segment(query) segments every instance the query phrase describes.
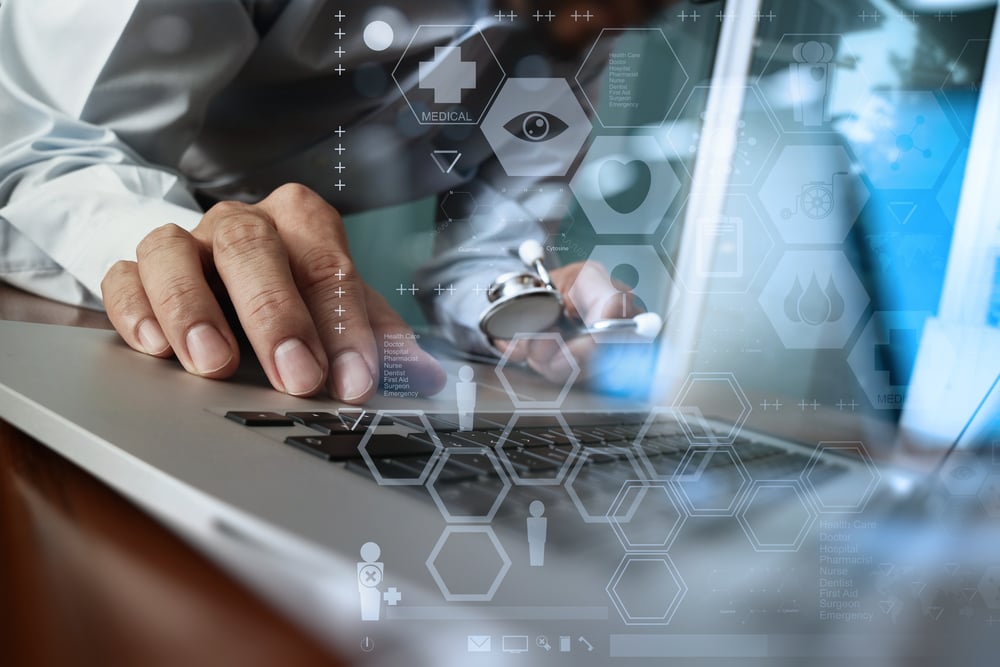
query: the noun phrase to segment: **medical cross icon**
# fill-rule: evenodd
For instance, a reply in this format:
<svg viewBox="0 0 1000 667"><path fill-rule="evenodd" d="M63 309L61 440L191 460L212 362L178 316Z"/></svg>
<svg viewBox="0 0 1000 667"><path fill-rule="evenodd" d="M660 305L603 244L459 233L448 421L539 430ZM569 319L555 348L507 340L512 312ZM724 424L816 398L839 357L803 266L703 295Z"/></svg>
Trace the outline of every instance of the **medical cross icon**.
<svg viewBox="0 0 1000 667"><path fill-rule="evenodd" d="M419 87L425 89L432 89L434 93L434 103L439 104L447 104L460 103L463 91L475 88L477 79L475 62L463 61L460 49L454 46L435 47L435 53L433 61L424 61L419 64Z"/></svg>

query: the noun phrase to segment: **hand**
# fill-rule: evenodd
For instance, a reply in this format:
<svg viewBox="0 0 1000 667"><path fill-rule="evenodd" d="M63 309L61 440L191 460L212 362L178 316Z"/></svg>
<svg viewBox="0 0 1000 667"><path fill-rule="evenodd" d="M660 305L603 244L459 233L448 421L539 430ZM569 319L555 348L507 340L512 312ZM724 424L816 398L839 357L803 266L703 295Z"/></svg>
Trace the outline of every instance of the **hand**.
<svg viewBox="0 0 1000 667"><path fill-rule="evenodd" d="M294 396L310 396L326 388L333 397L349 403L361 404L374 394L379 384L380 344L386 334L411 332L383 298L361 281L350 255L341 216L319 196L302 185L291 184L280 187L257 205L223 202L210 209L191 233L171 224L155 229L138 244L137 262L121 261L112 266L102 282L104 304L113 325L128 346L156 357L176 356L187 372L209 378L226 378L235 372L240 361L237 340L224 314L223 305L229 301L273 388ZM406 356L417 357L407 368L414 391L433 394L444 385L445 375L436 361L405 336Z"/></svg>
<svg viewBox="0 0 1000 667"><path fill-rule="evenodd" d="M642 312L636 305L634 296L628 287L612 280L606 270L597 263L588 261L575 263L552 270L550 274L553 282L563 296L566 307L566 317L572 321L581 321L588 327L600 320L608 318L619 319L630 318ZM518 363L524 363L551 382L561 384L571 375L573 367L559 348L557 343L551 340L529 340L519 342L509 360ZM569 338L565 341L577 365L586 376L588 363L598 344L592 336L585 334ZM498 341L494 344L502 353L509 347L509 341ZM571 289L573 297L568 297Z"/></svg>

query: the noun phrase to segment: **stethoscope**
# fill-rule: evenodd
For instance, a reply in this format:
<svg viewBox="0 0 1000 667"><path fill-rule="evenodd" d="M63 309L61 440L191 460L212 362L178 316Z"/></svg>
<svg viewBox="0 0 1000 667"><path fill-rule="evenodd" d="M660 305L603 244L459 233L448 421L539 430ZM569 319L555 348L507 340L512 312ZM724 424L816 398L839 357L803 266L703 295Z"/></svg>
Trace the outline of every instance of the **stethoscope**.
<svg viewBox="0 0 1000 667"><path fill-rule="evenodd" d="M509 340L518 334L542 333L560 325L560 329L574 335L588 334L598 336L614 334L618 337L626 336L649 340L658 336L663 324L662 318L655 313L643 313L630 318L600 320L587 327L578 322L572 322L565 314L563 297L553 282L544 264L544 252L541 244L534 240L526 240L518 247L518 257L532 272L508 272L497 277L485 293L490 304L480 317L480 329L492 340Z"/></svg>

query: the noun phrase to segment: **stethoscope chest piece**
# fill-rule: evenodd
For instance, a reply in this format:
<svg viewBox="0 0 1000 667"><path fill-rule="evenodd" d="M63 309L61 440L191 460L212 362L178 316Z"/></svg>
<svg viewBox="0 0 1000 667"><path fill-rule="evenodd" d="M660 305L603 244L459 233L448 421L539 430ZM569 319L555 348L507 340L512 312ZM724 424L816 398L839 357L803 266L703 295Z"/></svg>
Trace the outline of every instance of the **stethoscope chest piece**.
<svg viewBox="0 0 1000 667"><path fill-rule="evenodd" d="M563 313L563 301L559 292L551 288L537 275L525 272L513 272L500 275L489 288L487 295L490 305L480 317L480 328L489 338L497 340L509 340L519 333L547 331L558 323Z"/></svg>

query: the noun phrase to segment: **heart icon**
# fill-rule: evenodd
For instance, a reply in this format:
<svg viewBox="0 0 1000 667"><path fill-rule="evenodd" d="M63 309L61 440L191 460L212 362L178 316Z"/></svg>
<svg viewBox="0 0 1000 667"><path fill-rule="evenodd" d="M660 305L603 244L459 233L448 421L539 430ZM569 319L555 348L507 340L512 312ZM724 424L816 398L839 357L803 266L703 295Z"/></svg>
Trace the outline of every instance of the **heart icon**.
<svg viewBox="0 0 1000 667"><path fill-rule="evenodd" d="M625 163L615 159L609 159L601 166L598 176L598 184L601 195L610 207L620 214L625 215L633 212L641 206L648 196L651 188L652 175L649 167L644 161L636 160Z"/></svg>
<svg viewBox="0 0 1000 667"><path fill-rule="evenodd" d="M821 81L826 75L826 68L821 66L815 66L811 68L811 75L815 81Z"/></svg>

